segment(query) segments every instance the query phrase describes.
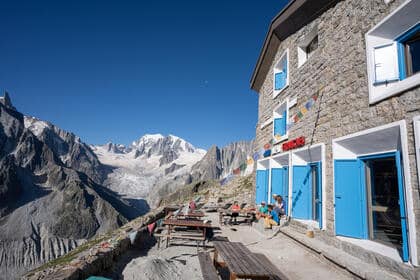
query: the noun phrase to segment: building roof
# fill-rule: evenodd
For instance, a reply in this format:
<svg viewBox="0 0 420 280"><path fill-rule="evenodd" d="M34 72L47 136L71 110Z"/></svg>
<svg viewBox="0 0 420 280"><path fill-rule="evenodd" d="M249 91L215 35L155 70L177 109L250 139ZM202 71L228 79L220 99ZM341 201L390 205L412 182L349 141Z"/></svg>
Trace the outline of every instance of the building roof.
<svg viewBox="0 0 420 280"><path fill-rule="evenodd" d="M341 0L290 0L289 4L275 16L271 23L258 59L252 75L250 83L251 89L258 91L261 86L264 79L270 68L280 42L301 28L315 19L321 14Z"/></svg>

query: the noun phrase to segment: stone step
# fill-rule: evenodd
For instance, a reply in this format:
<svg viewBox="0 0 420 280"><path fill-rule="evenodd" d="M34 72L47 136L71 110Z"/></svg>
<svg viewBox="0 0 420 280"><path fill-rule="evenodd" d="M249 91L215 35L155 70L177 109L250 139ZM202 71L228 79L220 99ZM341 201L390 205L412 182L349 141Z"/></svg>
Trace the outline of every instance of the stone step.
<svg viewBox="0 0 420 280"><path fill-rule="evenodd" d="M298 232L292 227L287 226L280 228L280 232L312 250L338 266L343 268L360 278L369 280L406 279L407 275L397 275L385 270L384 267L368 263L333 246L328 245L321 241L315 238L308 238L305 234ZM415 275L411 275L410 279L416 279Z"/></svg>
<svg viewBox="0 0 420 280"><path fill-rule="evenodd" d="M300 222L293 219L289 219L291 220L287 221L286 225L292 228L296 231L304 234L308 231L309 228L310 227Z"/></svg>
<svg viewBox="0 0 420 280"><path fill-rule="evenodd" d="M257 231L263 235L267 237L270 237L274 235L282 225L282 222L285 222L283 221L281 221L280 226L272 226L272 228L270 229L265 229L264 226L264 221L263 219L259 219L261 220L252 223L252 227Z"/></svg>

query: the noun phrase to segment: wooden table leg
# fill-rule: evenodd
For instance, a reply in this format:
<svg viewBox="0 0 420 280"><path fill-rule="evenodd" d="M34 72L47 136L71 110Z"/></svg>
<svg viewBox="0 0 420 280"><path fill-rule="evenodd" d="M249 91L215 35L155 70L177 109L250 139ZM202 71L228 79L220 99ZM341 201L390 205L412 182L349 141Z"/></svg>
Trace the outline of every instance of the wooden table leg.
<svg viewBox="0 0 420 280"><path fill-rule="evenodd" d="M166 242L166 249L169 245L169 242L172 229L172 227L170 224L168 227L168 232Z"/></svg>
<svg viewBox="0 0 420 280"><path fill-rule="evenodd" d="M217 268L218 264L218 254L216 249L215 248L213 262L214 262L214 266Z"/></svg>
<svg viewBox="0 0 420 280"><path fill-rule="evenodd" d="M206 238L206 228L204 228L203 231L203 247L204 249Z"/></svg>

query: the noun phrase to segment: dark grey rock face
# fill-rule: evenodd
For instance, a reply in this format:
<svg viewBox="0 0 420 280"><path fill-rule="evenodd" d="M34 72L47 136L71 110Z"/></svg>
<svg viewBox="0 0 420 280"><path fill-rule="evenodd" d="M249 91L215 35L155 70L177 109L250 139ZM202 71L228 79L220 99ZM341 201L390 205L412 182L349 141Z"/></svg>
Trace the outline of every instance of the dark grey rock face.
<svg viewBox="0 0 420 280"><path fill-rule="evenodd" d="M185 166L186 165L180 165L175 163L174 162L171 166L165 169L165 175L167 175Z"/></svg>
<svg viewBox="0 0 420 280"><path fill-rule="evenodd" d="M109 190L99 184L102 178L103 167L89 147L73 134L64 131L48 123L25 117L11 106L5 106L4 101L0 103L0 269L0 279L16 279L25 272L65 253L83 243L86 239L119 227L129 219L136 217L140 213Z"/></svg>
<svg viewBox="0 0 420 280"><path fill-rule="evenodd" d="M223 176L231 172L235 168L239 167L240 164L246 162L247 156L251 156L254 149L254 141L242 141L238 142L232 143L222 148L216 146L212 146L201 161L197 162L191 169L191 176L188 178L187 183L202 180L206 180L219 179Z"/></svg>

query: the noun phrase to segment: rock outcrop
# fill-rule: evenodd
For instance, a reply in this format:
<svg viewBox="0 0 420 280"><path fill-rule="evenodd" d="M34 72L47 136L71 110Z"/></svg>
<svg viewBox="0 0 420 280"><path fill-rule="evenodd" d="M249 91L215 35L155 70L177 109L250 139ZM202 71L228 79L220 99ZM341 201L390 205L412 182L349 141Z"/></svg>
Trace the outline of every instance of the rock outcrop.
<svg viewBox="0 0 420 280"><path fill-rule="evenodd" d="M241 141L239 142L232 143L222 148L216 146L212 146L201 161L197 162L191 169L191 176L188 183L198 181L215 179L219 179L232 172L233 169L237 168L246 161L248 157L252 155L254 148L254 141Z"/></svg>
<svg viewBox="0 0 420 280"><path fill-rule="evenodd" d="M94 236L118 227L141 213L113 193L99 184L103 175L102 166L95 155L86 144L82 143L79 138L52 125L32 118L27 118L11 105L10 97L5 96L0 104L0 279L12 279L20 277L25 272L67 252Z"/></svg>

